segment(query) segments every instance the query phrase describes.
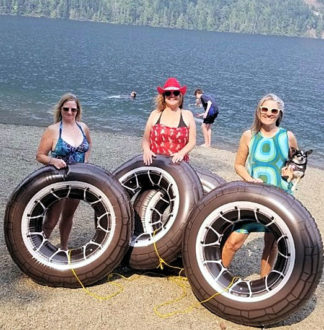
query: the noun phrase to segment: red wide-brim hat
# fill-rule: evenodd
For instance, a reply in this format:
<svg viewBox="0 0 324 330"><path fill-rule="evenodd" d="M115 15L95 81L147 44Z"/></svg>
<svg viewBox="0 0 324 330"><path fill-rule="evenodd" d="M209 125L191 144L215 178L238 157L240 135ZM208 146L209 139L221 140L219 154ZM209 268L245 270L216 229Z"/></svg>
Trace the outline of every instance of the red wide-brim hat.
<svg viewBox="0 0 324 330"><path fill-rule="evenodd" d="M183 96L186 92L187 88L187 86L181 86L177 79L172 77L167 79L163 87L158 86L157 89L157 91L161 94L162 94L166 91L174 91L179 90Z"/></svg>

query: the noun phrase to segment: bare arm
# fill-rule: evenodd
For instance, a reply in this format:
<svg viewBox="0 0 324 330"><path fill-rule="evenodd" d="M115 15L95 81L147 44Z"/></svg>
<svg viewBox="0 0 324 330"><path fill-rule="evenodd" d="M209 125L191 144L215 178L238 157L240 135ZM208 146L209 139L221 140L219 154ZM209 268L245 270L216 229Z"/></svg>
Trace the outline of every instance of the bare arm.
<svg viewBox="0 0 324 330"><path fill-rule="evenodd" d="M294 175L293 173L294 171L292 167L291 166L287 166L287 164L283 166L281 170L281 176L287 180L289 182L293 179ZM287 132L288 138L289 149L292 148L298 149L298 146L296 138L292 132L290 131ZM290 151L289 152L290 154ZM288 156L289 158L289 155Z"/></svg>
<svg viewBox="0 0 324 330"><path fill-rule="evenodd" d="M290 131L287 132L288 138L289 147L292 148L292 147L296 149L298 149L298 145L297 140L293 133Z"/></svg>
<svg viewBox="0 0 324 330"><path fill-rule="evenodd" d="M142 141L143 155L143 160L145 164L146 165L150 165L152 162L152 157L156 155L150 150L150 132L152 128L154 122L154 118L155 120L158 112L155 110L153 111L152 111L148 119L146 124Z"/></svg>
<svg viewBox="0 0 324 330"><path fill-rule="evenodd" d="M92 146L92 142L91 138L90 131L87 125L83 123L83 129L85 133L87 140L89 144L89 148L87 152L85 154L85 162L87 163L89 160L91 150Z"/></svg>
<svg viewBox="0 0 324 330"><path fill-rule="evenodd" d="M48 154L51 151L53 143L53 131L49 126L44 132L41 138L36 155L36 160L41 163L45 165L51 164L50 163L52 159Z"/></svg>
<svg viewBox="0 0 324 330"><path fill-rule="evenodd" d="M53 142L55 139L55 135L54 130L52 126L51 126L46 129L41 138L41 140L39 144L36 156L36 160L41 163L45 165L53 165L58 169L65 167L66 167L66 164L64 160L60 159L53 158L47 154L51 151L53 146Z"/></svg>
<svg viewBox="0 0 324 330"><path fill-rule="evenodd" d="M209 101L208 100L207 105L205 112L202 113L197 115L199 117L201 117L206 118L208 114L210 108L212 104L212 103L213 102Z"/></svg>
<svg viewBox="0 0 324 330"><path fill-rule="evenodd" d="M210 108L212 104L211 100L210 102L209 100L207 103L207 106L205 111L203 115L203 118L206 118L208 114Z"/></svg>
<svg viewBox="0 0 324 330"><path fill-rule="evenodd" d="M260 179L256 179L251 177L247 170L245 166L249 153L249 145L252 135L251 131L247 129L242 135L240 141L238 150L236 156L234 167L237 174L244 180L250 182L262 182L262 180Z"/></svg>

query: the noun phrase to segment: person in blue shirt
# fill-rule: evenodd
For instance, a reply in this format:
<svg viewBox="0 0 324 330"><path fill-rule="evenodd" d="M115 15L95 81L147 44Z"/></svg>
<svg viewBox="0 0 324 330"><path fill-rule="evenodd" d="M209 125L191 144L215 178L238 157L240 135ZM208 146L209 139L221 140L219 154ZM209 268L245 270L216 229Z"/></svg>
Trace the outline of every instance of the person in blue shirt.
<svg viewBox="0 0 324 330"><path fill-rule="evenodd" d="M204 144L200 146L209 147L211 146L211 127L215 120L218 114L219 110L215 100L213 96L209 94L205 94L201 89L196 89L194 93L194 94L196 98L196 105L201 104L203 107L205 111L203 113L196 115L199 117L203 117L203 122L201 126L203 135L204 137Z"/></svg>

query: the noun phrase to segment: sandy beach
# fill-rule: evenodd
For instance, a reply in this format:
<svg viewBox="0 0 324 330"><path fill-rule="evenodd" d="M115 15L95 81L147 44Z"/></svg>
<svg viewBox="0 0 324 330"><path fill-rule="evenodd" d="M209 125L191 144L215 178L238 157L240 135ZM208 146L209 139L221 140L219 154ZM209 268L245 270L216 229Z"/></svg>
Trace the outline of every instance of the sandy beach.
<svg viewBox="0 0 324 330"><path fill-rule="evenodd" d="M129 280L119 279L115 281L123 286L124 291L110 299L101 301L92 297L82 289L53 288L37 284L20 271L11 258L6 247L3 230L0 231L0 329L144 329L205 329L253 329L219 318L202 306L198 306L188 313L181 314L166 318L160 318L154 312L154 306L181 296L181 289L161 273L160 275L138 274L130 270L123 273ZM0 151L1 155L0 198L0 219L2 229L6 204L11 192L25 177L40 166L35 159L35 154L43 129L38 127L6 125L0 124ZM92 130L93 147L90 162L112 171L124 162L141 152L139 137L126 136ZM322 276L320 283L311 299L294 314L272 329L316 330L323 329L324 297L324 277ZM321 209L324 196L324 170L308 167L305 178L301 182L295 195L310 212L316 221L323 238L324 236L324 215ZM228 181L239 180L233 169L235 153L217 149L217 140L214 148L196 147L191 154L191 165L210 170ZM186 297L177 304L162 312L182 310L198 302L189 288ZM98 295L107 296L115 290L108 282L102 281L88 289Z"/></svg>

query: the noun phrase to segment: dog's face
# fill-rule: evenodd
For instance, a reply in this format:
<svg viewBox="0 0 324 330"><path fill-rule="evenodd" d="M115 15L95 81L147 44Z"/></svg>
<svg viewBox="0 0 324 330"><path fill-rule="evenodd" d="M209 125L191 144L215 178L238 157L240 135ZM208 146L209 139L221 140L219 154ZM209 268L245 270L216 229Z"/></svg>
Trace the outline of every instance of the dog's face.
<svg viewBox="0 0 324 330"><path fill-rule="evenodd" d="M290 147L290 153L288 161L287 161L285 166L282 170L282 178L287 181L290 182L294 180L295 180L295 182L292 188L293 191L295 189L297 184L301 178L303 178L306 170L307 164L307 159L308 155L312 153L312 150L305 151L301 150L298 150L292 147L291 149Z"/></svg>
<svg viewBox="0 0 324 330"><path fill-rule="evenodd" d="M291 148L290 153L290 160L294 162L293 163L300 165L303 165L307 163L307 159L308 155L312 153L313 150L312 149L307 151L295 149L296 148Z"/></svg>

